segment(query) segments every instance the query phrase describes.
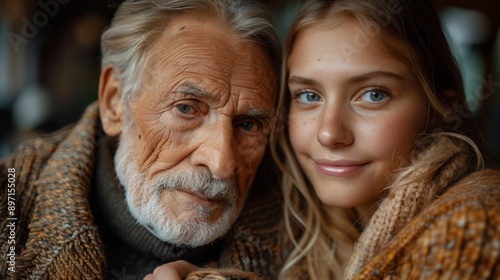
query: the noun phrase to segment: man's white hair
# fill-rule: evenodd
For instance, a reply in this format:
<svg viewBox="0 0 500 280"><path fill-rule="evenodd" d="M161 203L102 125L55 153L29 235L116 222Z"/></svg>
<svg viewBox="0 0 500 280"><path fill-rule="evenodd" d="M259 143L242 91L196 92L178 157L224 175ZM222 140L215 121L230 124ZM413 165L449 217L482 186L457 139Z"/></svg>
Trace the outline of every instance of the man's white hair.
<svg viewBox="0 0 500 280"><path fill-rule="evenodd" d="M233 33L235 37L241 40L249 40L262 44L268 52L271 59L277 66L281 55L280 39L272 23L272 18L269 12L263 5L255 1L237 0L126 0L119 7L109 27L103 34L101 38L102 66L110 65L115 68L122 88L122 96L124 100L134 95L139 89L143 79L145 66L149 52L149 48L171 19L177 15L189 12L194 12L210 16L216 21L228 27L229 31Z"/></svg>

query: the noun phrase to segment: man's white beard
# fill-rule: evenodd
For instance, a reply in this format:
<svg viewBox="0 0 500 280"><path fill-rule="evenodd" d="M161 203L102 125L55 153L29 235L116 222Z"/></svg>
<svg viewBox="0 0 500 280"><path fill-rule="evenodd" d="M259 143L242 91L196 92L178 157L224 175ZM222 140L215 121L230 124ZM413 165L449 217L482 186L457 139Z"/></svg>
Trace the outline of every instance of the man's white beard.
<svg viewBox="0 0 500 280"><path fill-rule="evenodd" d="M126 199L129 210L139 223L145 227L158 238L176 245L196 247L213 241L225 234L230 228L239 215L237 187L228 180L222 180L214 179L209 170L205 169L185 171L181 173L166 171L156 176L150 182L143 173L139 172L140 168L136 160L135 152L137 148L132 145L132 133L125 127L114 159L116 173L125 190ZM224 199L223 212L214 222L211 216L214 209L192 203L181 206L185 209L189 209L188 213L171 213L163 203L161 197L164 192L179 188L202 194L207 197Z"/></svg>

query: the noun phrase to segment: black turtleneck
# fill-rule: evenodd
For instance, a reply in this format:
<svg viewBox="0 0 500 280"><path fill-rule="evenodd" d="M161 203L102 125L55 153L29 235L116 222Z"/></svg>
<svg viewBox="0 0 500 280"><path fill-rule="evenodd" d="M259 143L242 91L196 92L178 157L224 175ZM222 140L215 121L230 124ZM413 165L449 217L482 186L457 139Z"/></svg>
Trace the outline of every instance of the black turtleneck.
<svg viewBox="0 0 500 280"><path fill-rule="evenodd" d="M152 272L156 267L168 262L179 260L186 260L201 267L211 261L216 261L220 253L222 242L215 242L209 245L193 248L179 247L162 241L149 232L146 228L138 224L136 220L130 213L126 204L124 190L116 176L113 160L117 145L117 138L102 136L97 142L93 181L90 193L90 200L92 209L105 249L106 257L111 279L142 279L147 274Z"/></svg>

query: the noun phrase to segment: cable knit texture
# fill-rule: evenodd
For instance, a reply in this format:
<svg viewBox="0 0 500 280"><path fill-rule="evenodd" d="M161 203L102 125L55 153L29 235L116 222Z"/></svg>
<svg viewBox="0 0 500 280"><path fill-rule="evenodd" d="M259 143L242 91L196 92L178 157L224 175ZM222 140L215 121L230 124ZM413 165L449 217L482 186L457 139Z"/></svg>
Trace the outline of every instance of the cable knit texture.
<svg viewBox="0 0 500 280"><path fill-rule="evenodd" d="M500 176L498 171L481 171L467 177L455 185L456 181L464 177L470 154L465 143L446 137L441 137L424 148L412 165L417 167L389 186L389 194L379 205L357 243L352 257L346 269L346 279L421 279L470 279L487 279L493 274L499 274L495 265L499 263L500 243ZM447 151L440 160L432 164L426 164L428 158L443 154L443 148ZM405 184L405 178L416 177L428 172L432 175Z"/></svg>
<svg viewBox="0 0 500 280"><path fill-rule="evenodd" d="M95 149L103 135L98 132L99 118L97 102L88 107L81 120L74 126L68 127L50 135L36 138L23 144L11 155L0 161L0 200L2 207L0 211L0 230L2 242L0 242L0 279L104 279L109 277L103 245L89 205L89 194L93 173ZM257 180L249 194L247 203L239 219L233 229L223 239L224 247L220 256L212 262L218 266L237 269L243 279L257 279L262 275L271 276L275 274L278 268L273 255L277 236L268 234L270 228L274 228L279 221L281 210L279 193L269 186ZM7 209L7 199L8 171L11 167L15 169L15 195L16 211L15 245L5 242L11 234L7 226L11 217ZM9 272L8 254L11 246L15 246L15 272ZM217 275L225 271L206 268L205 270ZM242 271L253 271L256 278L244 278L249 274ZM268 173L264 178L270 178Z"/></svg>
<svg viewBox="0 0 500 280"><path fill-rule="evenodd" d="M353 278L358 279L500 279L500 269L498 265L500 261L500 175L498 171L490 170L484 170L473 174L463 179L402 228L400 232L382 246L372 259L367 261Z"/></svg>

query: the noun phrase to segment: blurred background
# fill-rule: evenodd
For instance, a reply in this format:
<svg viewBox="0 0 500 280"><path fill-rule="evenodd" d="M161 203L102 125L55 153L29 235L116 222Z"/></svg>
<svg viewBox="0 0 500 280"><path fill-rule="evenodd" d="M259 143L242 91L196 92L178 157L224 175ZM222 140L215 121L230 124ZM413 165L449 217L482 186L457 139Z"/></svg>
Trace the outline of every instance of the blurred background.
<svg viewBox="0 0 500 280"><path fill-rule="evenodd" d="M21 142L34 136L54 131L78 120L86 106L96 99L100 69L100 59L99 42L101 33L109 23L121 0L0 0L0 158L9 153ZM465 82L469 104L481 126L485 138L490 144L491 156L496 162L500 162L500 0L435 0L443 19L443 24L448 31L455 55L461 67ZM260 0L274 12L275 22L284 38L291 22L301 2L289 0Z"/></svg>

